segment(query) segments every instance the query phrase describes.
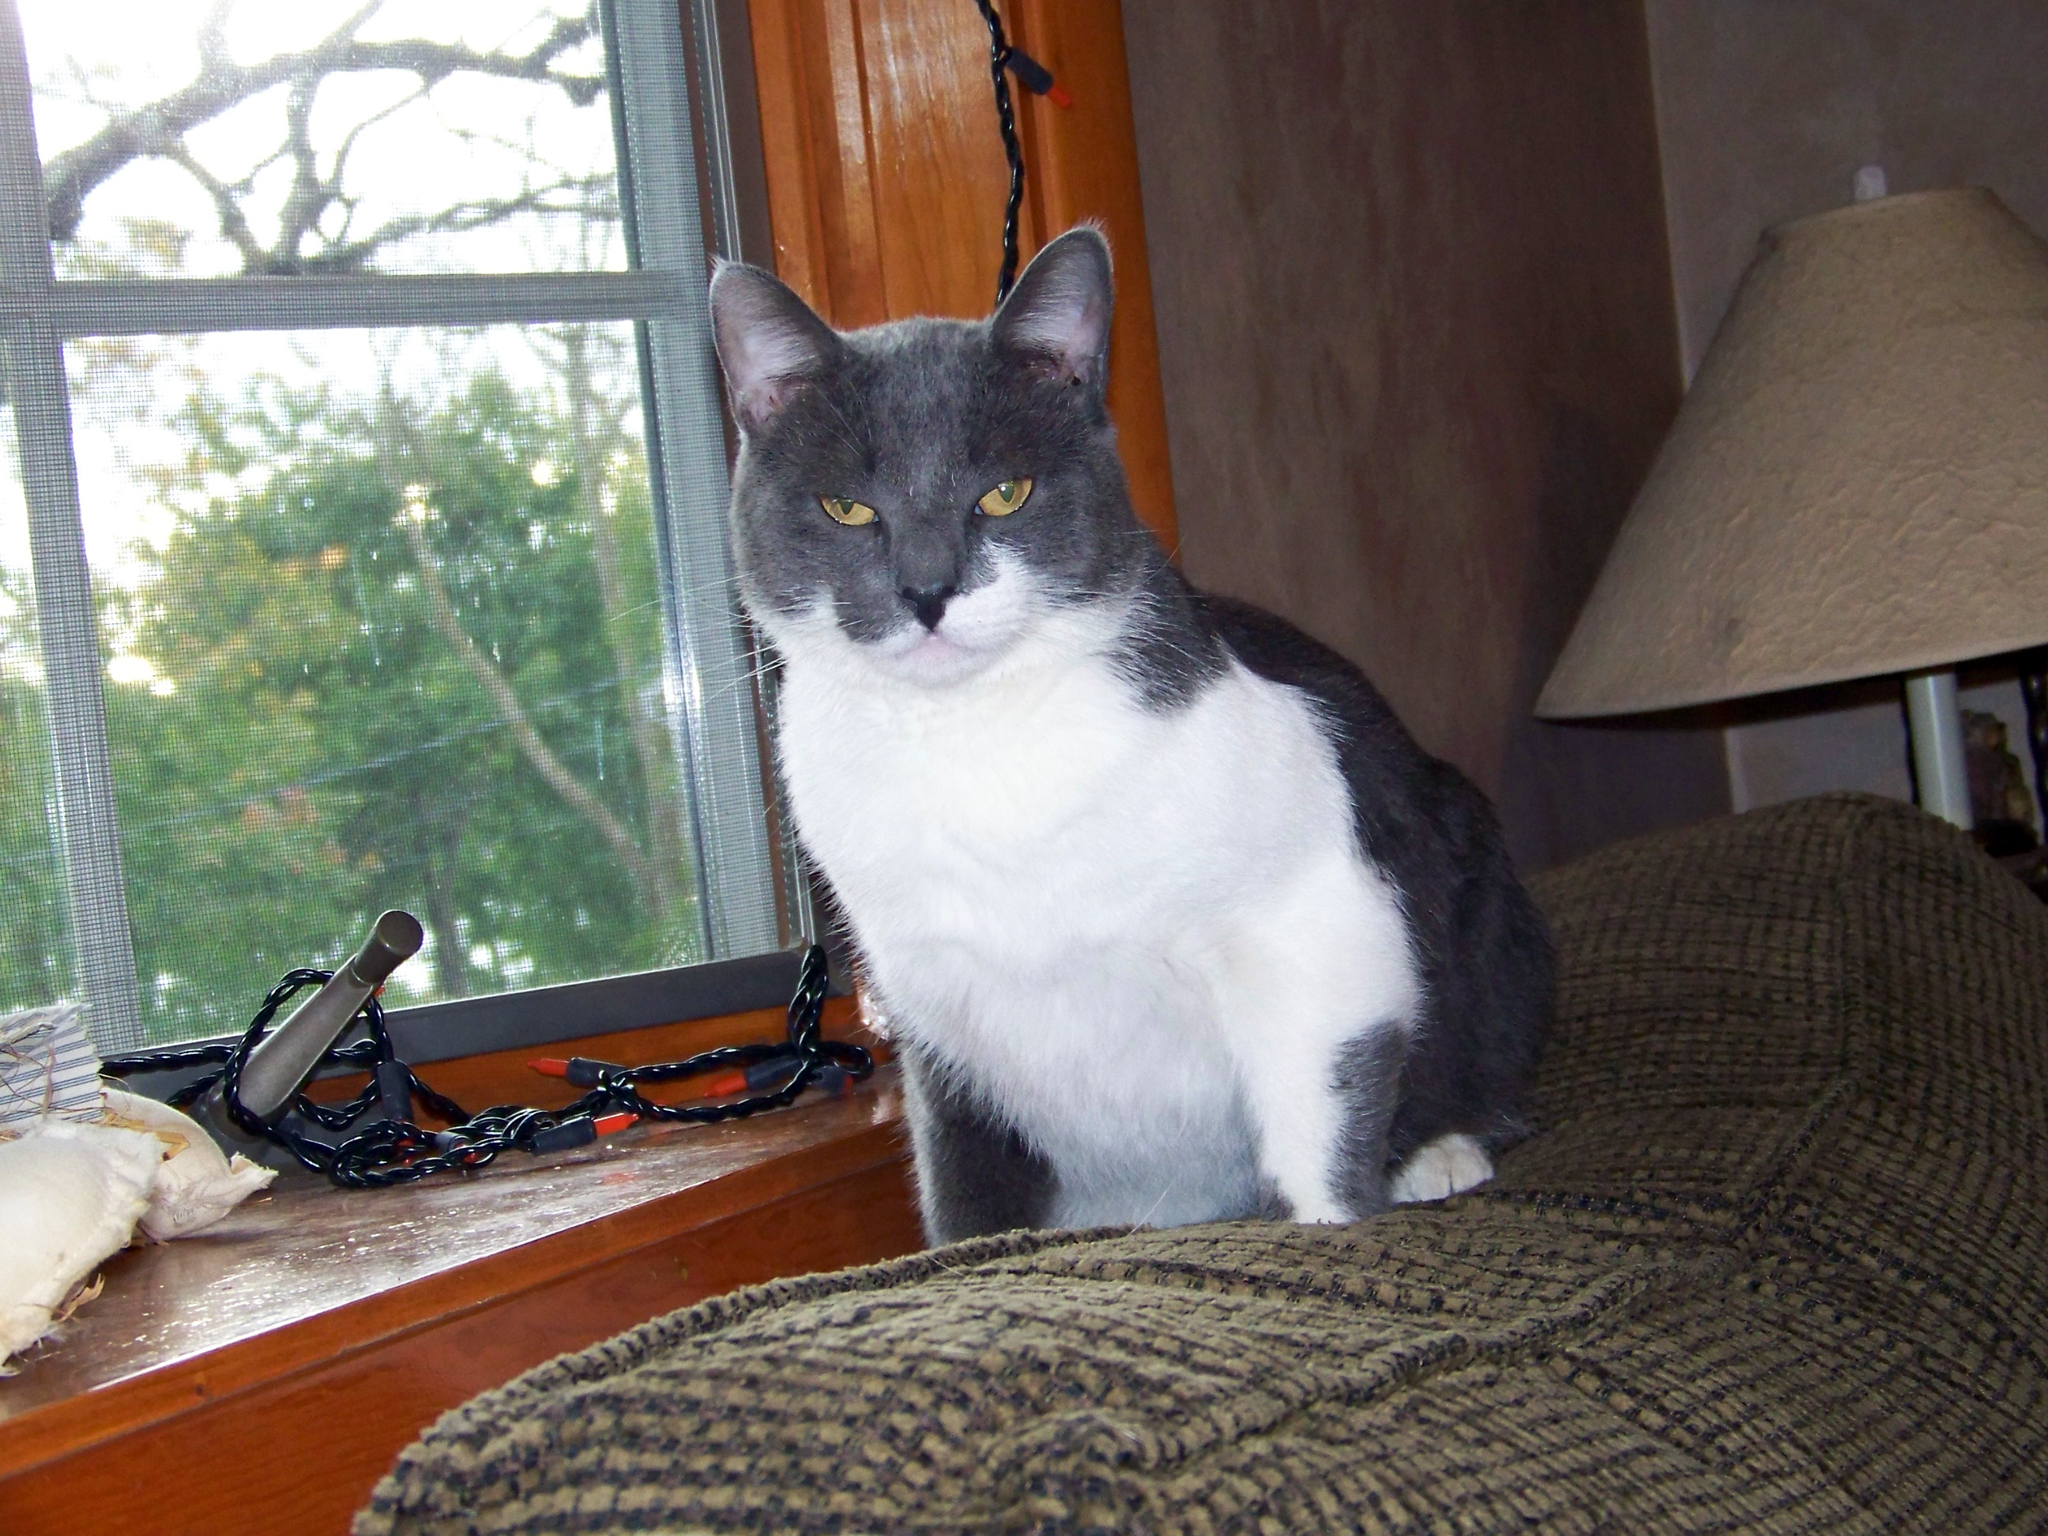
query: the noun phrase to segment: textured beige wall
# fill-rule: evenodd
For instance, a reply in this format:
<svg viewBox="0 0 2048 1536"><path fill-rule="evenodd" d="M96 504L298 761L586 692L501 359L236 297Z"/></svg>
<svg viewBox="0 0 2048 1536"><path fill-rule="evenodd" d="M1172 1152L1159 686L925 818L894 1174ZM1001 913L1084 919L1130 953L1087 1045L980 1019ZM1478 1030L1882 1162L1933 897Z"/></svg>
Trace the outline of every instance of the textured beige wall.
<svg viewBox="0 0 2048 1536"><path fill-rule="evenodd" d="M1184 566L1193 580L1273 607L1363 665L1426 746L1459 764L1499 800L1519 857L1539 866L1630 831L1699 818L1727 805L1718 735L1645 726L1542 727L1527 713L1677 403L1679 372L1643 11L1631 0L1498 6L1481 0L1222 3L1218 0L1123 0Z"/></svg>
<svg viewBox="0 0 2048 1536"><path fill-rule="evenodd" d="M1847 203L1858 167L1881 164L1893 193L1959 185L1987 185L2038 232L2048 231L2048 4L2029 0L1646 0L1674 279L1688 372L1702 356L1766 226ZM1742 809L1828 788L1856 788L1902 796L1908 792L1903 711L1895 699L1867 688L1818 692L1744 708L1727 741L1733 800ZM2008 684L1971 702L1999 713L2019 737L2017 692ZM1995 665L1964 678L1997 679Z"/></svg>
<svg viewBox="0 0 2048 1536"><path fill-rule="evenodd" d="M1703 353L1765 226L1848 203L1858 167L1881 163L1893 193L1986 184L2038 231L2048 229L2048 2L2026 0L1647 0L1673 269L1688 374Z"/></svg>

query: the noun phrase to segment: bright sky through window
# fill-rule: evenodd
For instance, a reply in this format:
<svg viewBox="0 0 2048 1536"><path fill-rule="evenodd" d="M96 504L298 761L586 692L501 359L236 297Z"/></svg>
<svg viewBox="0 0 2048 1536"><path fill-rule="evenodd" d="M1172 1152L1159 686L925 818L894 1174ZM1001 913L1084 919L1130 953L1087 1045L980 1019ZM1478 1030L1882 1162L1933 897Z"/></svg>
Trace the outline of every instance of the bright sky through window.
<svg viewBox="0 0 2048 1536"><path fill-rule="evenodd" d="M58 278L243 275L249 254L221 232L223 207L232 205L258 250L275 251L295 179L292 83L255 88L231 78L236 69L258 76L279 58L357 42L421 64L467 57L510 69L586 18L583 9L544 6L521 10L488 0L405 0L385 4L196 0L26 0L21 9L30 55L38 148L47 173L87 160L95 137L158 104L217 88L238 102L91 185L69 237L54 241ZM626 261L617 207L612 117L605 94L587 92L606 75L601 36L590 33L545 56L554 83L461 74L428 83L410 69L331 70L321 76L303 119L313 175L334 182L337 195L295 253L316 261L335 245L366 244L363 266L389 272L619 270ZM170 525L136 468L170 463L186 449L154 391L132 390L122 402L100 397L73 421L85 503L100 510L86 529L96 571L122 586L134 581L136 544L159 547ZM391 376L432 384L439 360L406 353L417 334L395 333L343 345L275 349L265 360L273 376L301 387L319 382L366 391ZM235 367L237 342L182 336L72 347L74 367L102 361L216 377ZM0 490L0 565L26 571L29 556L16 479ZM505 335L494 364L531 382L543 375L519 338ZM202 53L201 29L219 19L219 54ZM459 232L430 227L456 209L470 214Z"/></svg>
<svg viewBox="0 0 2048 1536"><path fill-rule="evenodd" d="M105 258L190 277L247 272L251 250L316 262L372 241L362 263L381 271L619 270L625 256L616 232L613 144L601 38L582 8L518 7L482 0L395 0L381 6L314 0L219 5L218 0L151 0L151 4L28 0L22 9L36 89L36 128L46 173L68 167L95 135L146 106L218 90L233 103L121 168L92 191L71 240L59 229L60 275L87 275ZM302 172L333 179L339 166L337 192L297 251L277 251L280 228ZM281 59L324 53L339 62L351 53L387 67L336 67L322 74L310 101L297 101L292 83L259 84ZM250 229L241 244L220 230L224 188ZM613 215L603 236L586 227L591 213L608 207ZM301 132L311 156L302 164L288 149ZM205 28L218 18L218 42L202 46Z"/></svg>

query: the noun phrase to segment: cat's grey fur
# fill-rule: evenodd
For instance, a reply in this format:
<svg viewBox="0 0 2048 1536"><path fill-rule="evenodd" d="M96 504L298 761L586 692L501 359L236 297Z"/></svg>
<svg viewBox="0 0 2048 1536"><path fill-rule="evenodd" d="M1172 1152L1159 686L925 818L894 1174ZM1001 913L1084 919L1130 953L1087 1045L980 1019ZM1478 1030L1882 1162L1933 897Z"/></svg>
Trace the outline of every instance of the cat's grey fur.
<svg viewBox="0 0 2048 1536"><path fill-rule="evenodd" d="M1515 1126L1551 1004L1551 956L1542 923L1511 869L1491 806L1456 770L1421 751L1356 667L1267 612L1190 588L1132 514L1105 402L1111 287L1107 243L1085 228L1047 246L986 323L916 319L840 335L768 273L725 264L711 288L715 334L741 435L732 522L744 601L786 666L780 751L799 831L843 903L866 963L870 996L903 1057L925 1225L935 1242L1023 1225L1191 1221L1261 1213L1340 1221L1476 1181ZM1031 479L1022 509L990 518L976 504L995 484ZM829 496L874 508L867 526L842 526L820 506Z"/></svg>

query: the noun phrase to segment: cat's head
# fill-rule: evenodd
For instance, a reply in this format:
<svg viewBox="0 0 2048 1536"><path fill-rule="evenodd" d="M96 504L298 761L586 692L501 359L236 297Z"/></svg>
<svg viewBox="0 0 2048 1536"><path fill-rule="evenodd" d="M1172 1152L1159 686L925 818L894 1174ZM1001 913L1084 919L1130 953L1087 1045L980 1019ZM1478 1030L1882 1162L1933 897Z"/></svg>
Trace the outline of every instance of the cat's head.
<svg viewBox="0 0 2048 1536"><path fill-rule="evenodd" d="M1112 290L1108 246L1093 228L1072 230L1040 252L994 315L981 323L918 318L839 334L768 272L724 264L710 287L714 335L742 440L733 486L733 527L741 589L751 614L788 658L830 652L911 682L942 685L980 673L1031 643L1108 623L1144 561L1145 535L1132 518L1105 401Z"/></svg>

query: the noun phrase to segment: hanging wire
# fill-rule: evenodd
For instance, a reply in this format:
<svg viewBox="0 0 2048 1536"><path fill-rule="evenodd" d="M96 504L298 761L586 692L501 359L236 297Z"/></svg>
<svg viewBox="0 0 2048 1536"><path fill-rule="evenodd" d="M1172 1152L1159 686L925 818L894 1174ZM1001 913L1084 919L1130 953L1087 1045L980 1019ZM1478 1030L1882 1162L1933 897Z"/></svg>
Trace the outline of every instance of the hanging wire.
<svg viewBox="0 0 2048 1536"><path fill-rule="evenodd" d="M1025 168L1016 128L1007 70L1011 66L1013 53L991 0L975 0L990 33L990 64L999 126L1009 170L1009 187L1004 218L1002 262L997 285L996 301L999 306L1014 284L1018 261L1018 225L1024 186Z"/></svg>

